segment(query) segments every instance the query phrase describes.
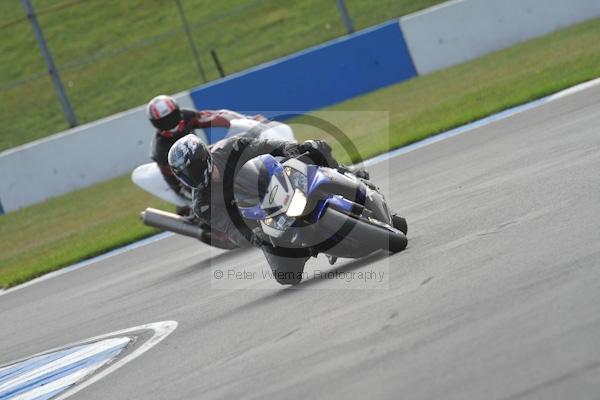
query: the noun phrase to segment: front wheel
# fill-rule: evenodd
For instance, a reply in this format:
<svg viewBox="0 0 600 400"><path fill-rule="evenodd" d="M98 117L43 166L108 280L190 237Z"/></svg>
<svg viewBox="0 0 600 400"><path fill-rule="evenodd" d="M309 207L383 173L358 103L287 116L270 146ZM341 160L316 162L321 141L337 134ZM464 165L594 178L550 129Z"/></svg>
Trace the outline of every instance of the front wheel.
<svg viewBox="0 0 600 400"><path fill-rule="evenodd" d="M407 247L408 241L406 235L402 232L395 232L389 231L389 251L393 253L399 252L403 250ZM400 228L395 228L398 229Z"/></svg>
<svg viewBox="0 0 600 400"><path fill-rule="evenodd" d="M394 228L399 230L405 234L403 235L407 235L407 223L406 219L394 213L392 216L392 224Z"/></svg>
<svg viewBox="0 0 600 400"><path fill-rule="evenodd" d="M378 250L385 250L394 253L404 250L407 246L407 239L405 234L398 229L377 220L362 217L358 218L328 207L321 215L318 232L336 240L331 241L327 240L314 248L318 251L342 257L359 258ZM332 252L334 245L337 250ZM344 247L344 243L349 244Z"/></svg>

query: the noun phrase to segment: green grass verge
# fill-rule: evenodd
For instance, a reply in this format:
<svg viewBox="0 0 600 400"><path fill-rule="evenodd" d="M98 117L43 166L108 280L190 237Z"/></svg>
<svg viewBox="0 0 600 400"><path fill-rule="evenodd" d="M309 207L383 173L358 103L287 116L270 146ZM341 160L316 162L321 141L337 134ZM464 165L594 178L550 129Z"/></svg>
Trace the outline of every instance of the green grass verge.
<svg viewBox="0 0 600 400"><path fill-rule="evenodd" d="M387 127L359 118L346 118L341 127L361 151L361 155L370 156L426 137L504 109L557 91L580 82L600 76L600 47L596 45L600 40L600 18L511 48L474 61L365 95L326 109L336 111L388 111L390 116L390 142L378 138L387 137ZM141 238L155 232L140 223L136 214L147 206L172 208L144 193L132 185L127 177L123 177L0 217L0 287L8 287L85 258ZM297 135L302 138L315 137L314 132L303 126L297 126Z"/></svg>
<svg viewBox="0 0 600 400"><path fill-rule="evenodd" d="M158 93L174 93L188 89L202 83L189 47L174 0L104 0L100 1L48 0L32 0L66 90L80 123L89 122L143 104ZM343 35L345 31L334 0L225 0L221 1L181 0L209 81L220 77L210 56L210 49L215 48L225 69L228 74L289 54ZM40 138L67 128L58 100L20 0L1 0L0 5L0 95L2 99L0 110L0 151ZM347 0L348 9L359 29L439 3L444 0Z"/></svg>
<svg viewBox="0 0 600 400"><path fill-rule="evenodd" d="M158 232L145 226L140 222L139 213L146 205L169 210L173 207L136 188L131 184L128 176L125 176L62 196L0 217L0 287L4 288L21 283L46 273L105 252L110 249L124 245Z"/></svg>
<svg viewBox="0 0 600 400"><path fill-rule="evenodd" d="M386 138L388 126L373 126L372 121L355 118L346 120L341 126L360 150L363 157L367 157L408 144L500 111L550 94L584 81L600 76L600 48L597 44L600 39L600 19L595 19L481 58L476 60L396 85L329 107L325 111L390 111L389 142L372 138ZM311 137L310 129L300 127L295 130L302 137Z"/></svg>

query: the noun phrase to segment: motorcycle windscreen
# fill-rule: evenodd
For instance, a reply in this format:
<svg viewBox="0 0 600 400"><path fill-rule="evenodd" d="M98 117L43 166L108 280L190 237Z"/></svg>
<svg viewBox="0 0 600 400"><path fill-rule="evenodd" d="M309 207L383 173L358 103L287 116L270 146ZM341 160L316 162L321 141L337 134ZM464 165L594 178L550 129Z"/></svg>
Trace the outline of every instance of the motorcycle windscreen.
<svg viewBox="0 0 600 400"><path fill-rule="evenodd" d="M267 154L252 159L246 163L241 167L236 175L234 183L234 196L239 210L243 217L248 219L259 220L282 213L286 211L293 193L293 190L284 171L283 166L272 156Z"/></svg>

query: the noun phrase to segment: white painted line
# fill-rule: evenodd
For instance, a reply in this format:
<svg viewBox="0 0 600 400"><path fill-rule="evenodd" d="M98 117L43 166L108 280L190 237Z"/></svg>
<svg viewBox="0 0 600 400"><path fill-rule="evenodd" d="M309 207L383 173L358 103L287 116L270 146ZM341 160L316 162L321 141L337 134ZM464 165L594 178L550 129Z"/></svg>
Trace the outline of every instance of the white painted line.
<svg viewBox="0 0 600 400"><path fill-rule="evenodd" d="M556 100L564 98L600 85L600 77L583 83L534 101L518 106L514 107L471 123L425 139L407 146L396 149L364 161L362 165L369 166L385 161L421 148L476 129L538 107ZM6 290L0 290L0 296L16 291L29 286L96 263L103 260L169 237L174 234L170 232L165 232L152 237L112 251L110 252L58 270L25 283Z"/></svg>
<svg viewBox="0 0 600 400"><path fill-rule="evenodd" d="M135 359L159 343L175 330L178 324L176 321L164 321L160 322L143 325L119 331L89 339L91 341L100 339L111 336L123 335L137 331L144 330L154 330L154 335L140 346L130 353L122 358L118 359L116 362L84 382L58 397L56 400L62 400L78 392L88 386Z"/></svg>
<svg viewBox="0 0 600 400"><path fill-rule="evenodd" d="M542 106L549 103L584 91L600 85L600 77L593 80L580 84L556 93L531 102L514 107L476 121L439 134L377 156L364 161L363 165L367 167L396 157L424 147L473 130L490 124Z"/></svg>
<svg viewBox="0 0 600 400"><path fill-rule="evenodd" d="M11 365L7 365L3 367L0 367L0 372L1 374L3 370L4 371L11 367Z"/></svg>
<svg viewBox="0 0 600 400"><path fill-rule="evenodd" d="M128 337L120 337L107 339L93 343L71 354L20 375L15 379L9 380L0 386L0 393L45 375L49 373L80 361L84 359L92 357L104 351L118 347L124 347L132 340Z"/></svg>
<svg viewBox="0 0 600 400"><path fill-rule="evenodd" d="M600 84L600 77L595 79L591 80L577 85L566 89L548 96L547 97L551 101L559 99L581 92L592 88Z"/></svg>
<svg viewBox="0 0 600 400"><path fill-rule="evenodd" d="M69 387L82 379L89 374L103 366L109 360L106 360L89 366L86 368L75 371L74 373L51 382L35 389L22 394L15 397L11 397L11 400L32 400L36 399L60 389Z"/></svg>
<svg viewBox="0 0 600 400"><path fill-rule="evenodd" d="M85 351L90 358L102 351L132 342L131 336L136 332L153 331L152 336L136 348L121 358L117 358L114 362L107 367L76 386L67 389L56 399L64 399L76 393L140 356L163 340L176 329L178 323L174 321L163 321L138 326L105 334L52 349L12 362L7 366L1 367L4 369L15 364L24 362L30 359L61 351L66 349L89 344L86 348L69 355L69 362L63 361L63 366L71 364L82 357ZM88 367L78 370L66 377L60 378L43 386L48 391L37 393L35 397L30 395L33 391L21 394L23 399L31 399L54 391L79 381L111 360L104 360ZM37 369L17 379L19 383L26 382L40 376ZM55 370L58 365L54 362L43 368L45 373ZM7 385L14 387L14 380Z"/></svg>

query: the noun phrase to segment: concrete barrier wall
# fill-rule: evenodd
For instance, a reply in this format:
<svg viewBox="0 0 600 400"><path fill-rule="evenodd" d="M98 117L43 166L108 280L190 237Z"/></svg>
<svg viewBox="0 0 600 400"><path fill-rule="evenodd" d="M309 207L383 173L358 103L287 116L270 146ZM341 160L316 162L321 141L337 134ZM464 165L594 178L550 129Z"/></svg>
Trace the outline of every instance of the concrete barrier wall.
<svg viewBox="0 0 600 400"><path fill-rule="evenodd" d="M0 153L0 204L4 212L9 212L28 205L109 179L132 171L136 166L149 161L150 146L154 129L149 123L143 106L88 124ZM194 107L188 93L183 93L174 96L183 107Z"/></svg>
<svg viewBox="0 0 600 400"><path fill-rule="evenodd" d="M600 16L600 0L457 0L409 16L380 25L260 66L192 90L191 94L183 93L176 96L183 107L209 108L229 108L245 112L272 115L271 111L314 110L411 78L416 72L423 74L459 63L580 21ZM143 106L132 110L0 153L0 214L10 211L129 172L137 165L148 162L152 129L145 116ZM218 133L210 138L217 141L220 137Z"/></svg>
<svg viewBox="0 0 600 400"><path fill-rule="evenodd" d="M341 101L360 94L413 77L415 72L397 21L392 21L235 75L193 90L191 96L187 92L176 96L182 107L209 109L227 108L247 112L252 111L269 115L269 110L311 110ZM138 165L148 162L153 130L146 118L143 106L138 108L13 149L0 153L0 213L7 212L129 172ZM224 130L214 130L211 141L219 140Z"/></svg>
<svg viewBox="0 0 600 400"><path fill-rule="evenodd" d="M425 74L470 60L532 38L546 34L570 25L600 16L600 0L459 0L448 2L436 7L401 18L400 24L405 36L410 52L419 75Z"/></svg>

